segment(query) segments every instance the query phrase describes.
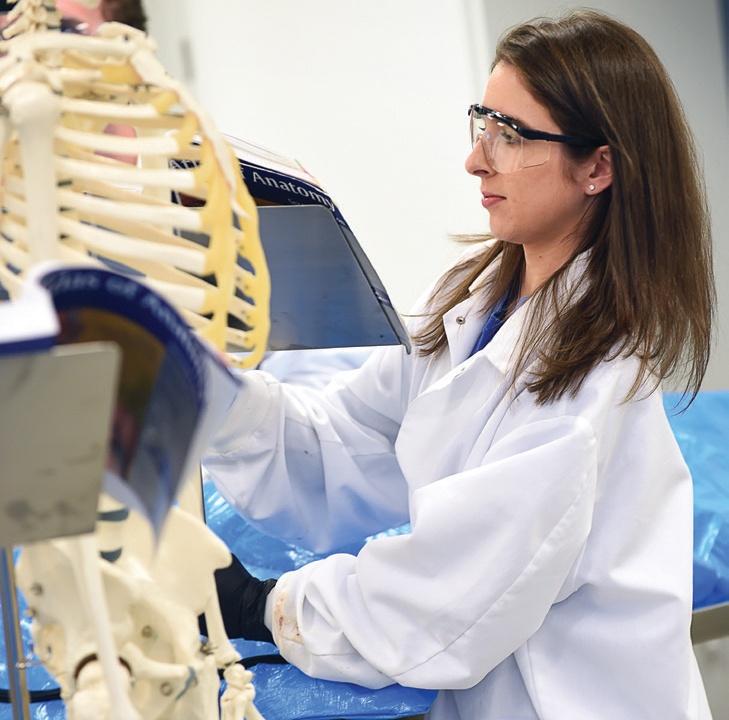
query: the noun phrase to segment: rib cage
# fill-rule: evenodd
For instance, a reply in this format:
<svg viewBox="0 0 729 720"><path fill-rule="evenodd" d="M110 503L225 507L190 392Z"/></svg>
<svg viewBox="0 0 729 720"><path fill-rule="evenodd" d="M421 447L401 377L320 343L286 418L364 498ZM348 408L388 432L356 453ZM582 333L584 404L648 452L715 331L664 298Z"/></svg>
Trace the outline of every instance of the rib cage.
<svg viewBox="0 0 729 720"><path fill-rule="evenodd" d="M100 36L87 37L56 32L57 15L32 0L13 9L18 18L5 34L11 38L0 44L0 141L2 160L0 235L0 280L13 296L29 266L42 259L114 263L114 268L137 274L179 308L191 326L220 348L245 352L233 360L244 368L256 364L265 350L268 331L269 279L259 241L256 208L243 183L233 153L182 84L172 80L155 57L155 44L141 32L115 22L102 26ZM104 131L112 124L133 128L136 137L123 137ZM117 159L120 155L137 157L136 165ZM185 197L185 205L173 202Z"/></svg>

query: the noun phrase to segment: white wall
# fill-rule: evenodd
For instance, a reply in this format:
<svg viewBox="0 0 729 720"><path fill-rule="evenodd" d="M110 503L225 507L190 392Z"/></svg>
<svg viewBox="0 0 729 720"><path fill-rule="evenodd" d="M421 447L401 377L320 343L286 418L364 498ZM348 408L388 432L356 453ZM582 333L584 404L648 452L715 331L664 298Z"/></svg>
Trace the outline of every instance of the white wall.
<svg viewBox="0 0 729 720"><path fill-rule="evenodd" d="M506 3L497 0L212 0L204 4L190 0L147 0L151 34L158 40L162 60L173 74L189 83L198 99L225 131L297 158L323 183L341 207L387 287L397 308L405 313L419 293L457 252L447 233L486 230L487 218L479 203L477 183L465 173L467 105L482 98L494 39L509 25L539 14L549 14L566 5L535 0ZM720 326L716 349L704 388L729 388L729 162L729 127L717 0L596 0L590 4L630 23L654 45L673 77L703 148L715 227L717 277L720 295Z"/></svg>

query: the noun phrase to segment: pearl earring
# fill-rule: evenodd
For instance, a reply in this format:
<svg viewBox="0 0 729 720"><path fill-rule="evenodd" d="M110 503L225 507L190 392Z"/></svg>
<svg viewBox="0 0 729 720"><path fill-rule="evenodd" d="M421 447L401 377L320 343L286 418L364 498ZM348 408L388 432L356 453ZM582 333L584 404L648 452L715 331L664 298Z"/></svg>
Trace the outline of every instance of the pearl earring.
<svg viewBox="0 0 729 720"><path fill-rule="evenodd" d="M595 186L594 184L590 184L588 187L588 188L590 191L594 191L595 190Z"/></svg>

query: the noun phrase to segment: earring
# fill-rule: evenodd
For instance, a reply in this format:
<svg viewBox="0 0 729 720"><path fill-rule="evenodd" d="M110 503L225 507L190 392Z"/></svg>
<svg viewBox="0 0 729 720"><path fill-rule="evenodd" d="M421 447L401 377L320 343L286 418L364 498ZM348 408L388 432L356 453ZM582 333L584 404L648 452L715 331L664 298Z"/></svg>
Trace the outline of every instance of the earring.
<svg viewBox="0 0 729 720"><path fill-rule="evenodd" d="M590 191L594 191L595 190L595 186L594 184L590 184L588 187L588 188Z"/></svg>

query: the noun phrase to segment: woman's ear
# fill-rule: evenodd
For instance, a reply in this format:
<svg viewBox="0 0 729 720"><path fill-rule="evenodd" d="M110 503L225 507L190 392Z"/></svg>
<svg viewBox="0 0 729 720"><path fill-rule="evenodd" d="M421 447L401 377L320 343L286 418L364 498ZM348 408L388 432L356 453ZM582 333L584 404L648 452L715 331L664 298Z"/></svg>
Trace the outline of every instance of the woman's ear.
<svg viewBox="0 0 729 720"><path fill-rule="evenodd" d="M588 175L586 183L586 192L590 195L595 195L600 193L612 184L612 161L611 152L609 146L604 145L597 148L593 154L587 165Z"/></svg>

